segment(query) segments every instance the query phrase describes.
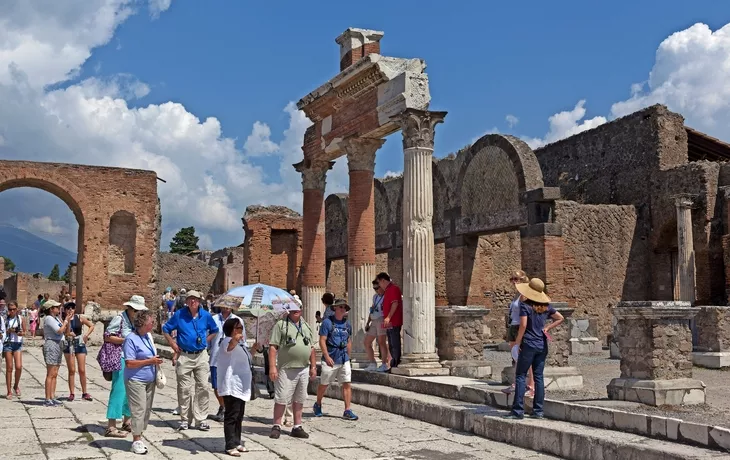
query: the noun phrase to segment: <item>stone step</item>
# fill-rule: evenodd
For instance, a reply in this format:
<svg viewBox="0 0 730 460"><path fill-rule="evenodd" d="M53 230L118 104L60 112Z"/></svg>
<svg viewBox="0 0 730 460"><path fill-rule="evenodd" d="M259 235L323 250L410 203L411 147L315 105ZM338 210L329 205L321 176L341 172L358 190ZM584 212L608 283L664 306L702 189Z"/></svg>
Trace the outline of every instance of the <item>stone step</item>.
<svg viewBox="0 0 730 460"><path fill-rule="evenodd" d="M694 423L673 418L635 413L586 403L568 402L546 398L544 405L544 413L551 419L602 429L634 434L671 442L730 451L730 430L722 427ZM513 396L502 392L503 385L497 385L481 380L449 376L445 377L420 377L416 378L352 369L352 379L358 386L362 383L394 388L421 394L456 400L471 404L481 404L506 410L512 408ZM526 399L526 406L531 409L531 399Z"/></svg>
<svg viewBox="0 0 730 460"><path fill-rule="evenodd" d="M462 401L372 384L359 383L352 386L352 402L358 404L457 430L471 433L488 439L574 460L598 459L645 460L691 460L730 459L730 455L713 450L670 442L624 432L603 429L556 420L505 420L500 417L508 412L482 404L466 404ZM337 383L327 388L326 397L341 400L341 389ZM310 382L309 393L315 395L319 379ZM326 402L325 411L332 405Z"/></svg>

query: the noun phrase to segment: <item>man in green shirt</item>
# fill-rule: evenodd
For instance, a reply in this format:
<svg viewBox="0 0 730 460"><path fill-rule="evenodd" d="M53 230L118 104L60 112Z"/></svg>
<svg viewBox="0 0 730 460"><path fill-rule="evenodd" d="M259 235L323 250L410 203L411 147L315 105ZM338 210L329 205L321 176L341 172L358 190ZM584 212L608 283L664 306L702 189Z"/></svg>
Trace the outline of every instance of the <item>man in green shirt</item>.
<svg viewBox="0 0 730 460"><path fill-rule="evenodd" d="M299 438L308 438L309 436L302 428L302 418L303 406L307 398L308 379L316 377L316 361L314 347L315 335L309 325L301 319L301 309L298 304L289 303L287 317L278 321L272 330L269 351L269 376L275 383L274 425L271 432L270 437L277 440L281 433L281 422L287 404L292 403L294 423L291 436Z"/></svg>

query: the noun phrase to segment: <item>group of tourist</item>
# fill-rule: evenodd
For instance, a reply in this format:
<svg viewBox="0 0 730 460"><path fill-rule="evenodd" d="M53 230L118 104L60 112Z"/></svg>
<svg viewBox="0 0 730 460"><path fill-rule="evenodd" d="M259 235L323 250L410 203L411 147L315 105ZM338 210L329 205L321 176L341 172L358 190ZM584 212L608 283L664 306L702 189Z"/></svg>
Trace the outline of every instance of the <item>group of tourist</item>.
<svg viewBox="0 0 730 460"><path fill-rule="evenodd" d="M183 305L172 305L162 327L163 335L174 352L173 363L177 381L177 414L180 418L179 430L209 430L209 383L218 402L218 410L211 418L224 424L225 452L234 457L247 451L240 431L246 403L257 396L254 380L252 352L263 352L269 392L274 402L271 438L280 438L286 413L291 411L292 427L290 435L297 438L309 438L302 424L309 383L317 374L315 343L321 351L321 375L312 414L320 418L324 412L323 401L328 385L340 383L344 405L343 419L359 420L351 407L351 353L353 330L347 317L350 307L346 301L328 293L323 296L324 314L317 313L317 323L314 329L302 319L301 300L287 306L286 316L274 325L267 348L256 344L248 350L243 320L226 307L212 308L211 299L205 300L200 292L181 290L175 301L182 299ZM106 379L111 382L107 411L106 436L122 438L132 435L131 452L144 455L148 450L141 438L149 420L156 389L165 386L164 370L151 333L157 325L157 317L147 308L144 297L135 294L124 305L125 309L111 321L104 333L104 342L97 358ZM515 271L510 279L516 290L509 312L508 341L518 352L515 360L515 385L504 391L516 393L509 418L524 418L524 395L534 397L532 417L541 418L544 398L543 374L551 329L561 324L564 318L552 308L543 282L538 278L529 279L524 271ZM61 303L49 298L39 298L44 337L43 354L47 369L45 384L45 406L63 404L56 397L56 381L64 355L69 371L69 401L74 401L75 375L78 371L83 400L93 400L87 391L85 367L89 335L95 330L92 322L77 313L75 301ZM372 284L375 292L366 325L365 347L369 363L366 370L386 372L400 364L403 311L401 291L386 273L379 273ZM21 395L19 384L22 371L22 342L29 329L15 302L0 301L0 330L6 367L7 399ZM376 339L382 363L377 365L373 345ZM167 299L176 293L169 289L163 297L163 305L168 309Z"/></svg>

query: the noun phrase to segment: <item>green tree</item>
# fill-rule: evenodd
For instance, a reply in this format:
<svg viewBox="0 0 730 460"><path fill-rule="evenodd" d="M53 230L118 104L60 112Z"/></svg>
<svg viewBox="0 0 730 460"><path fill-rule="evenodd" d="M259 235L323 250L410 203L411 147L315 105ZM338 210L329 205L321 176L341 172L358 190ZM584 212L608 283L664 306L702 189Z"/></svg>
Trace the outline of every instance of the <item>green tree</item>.
<svg viewBox="0 0 730 460"><path fill-rule="evenodd" d="M59 281L60 279L60 270L58 264L55 264L50 273L48 277L48 280L53 281Z"/></svg>
<svg viewBox="0 0 730 460"><path fill-rule="evenodd" d="M61 280L67 283L70 281L71 274L72 270L72 263L69 263L69 264L64 274L61 278Z"/></svg>
<svg viewBox="0 0 730 460"><path fill-rule="evenodd" d="M192 225L191 227L182 228L172 239L170 246L170 252L174 254L186 254L192 251L199 249L198 244L199 239L195 234L195 229Z"/></svg>
<svg viewBox="0 0 730 460"><path fill-rule="evenodd" d="M0 256L1 257L3 257L4 261L4 269L7 271L14 271L15 269L15 264L10 258L2 256Z"/></svg>

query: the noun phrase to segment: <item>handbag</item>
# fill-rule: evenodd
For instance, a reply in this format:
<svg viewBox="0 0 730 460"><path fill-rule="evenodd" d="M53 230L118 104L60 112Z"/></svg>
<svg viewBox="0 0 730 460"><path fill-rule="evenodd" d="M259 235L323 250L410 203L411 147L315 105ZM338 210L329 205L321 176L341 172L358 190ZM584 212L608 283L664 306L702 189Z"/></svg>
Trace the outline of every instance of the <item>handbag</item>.
<svg viewBox="0 0 730 460"><path fill-rule="evenodd" d="M111 381L112 377L112 373L121 370L122 364L122 346L105 341L101 347L97 356L97 360L104 375L105 380ZM113 336L122 337L121 326L119 332ZM106 338L113 335L105 331L104 335Z"/></svg>
<svg viewBox="0 0 730 460"><path fill-rule="evenodd" d="M158 364L156 367L156 385L157 389L161 389L165 388L166 384L166 376Z"/></svg>

